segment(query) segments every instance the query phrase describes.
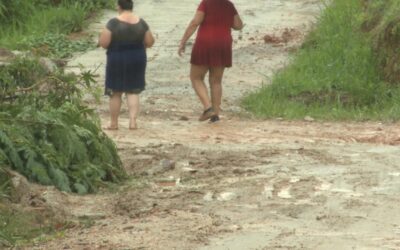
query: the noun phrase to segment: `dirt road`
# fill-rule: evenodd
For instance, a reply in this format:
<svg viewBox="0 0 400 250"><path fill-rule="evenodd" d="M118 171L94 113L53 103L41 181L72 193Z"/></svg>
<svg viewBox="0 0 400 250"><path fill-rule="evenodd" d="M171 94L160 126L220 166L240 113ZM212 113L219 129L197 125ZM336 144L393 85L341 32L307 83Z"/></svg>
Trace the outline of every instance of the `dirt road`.
<svg viewBox="0 0 400 250"><path fill-rule="evenodd" d="M60 238L34 247L34 249L229 249L400 249L400 147L400 130L397 124L363 123L329 123L273 120L263 121L254 119L240 108L240 98L259 87L270 76L286 64L290 52L296 49L320 11L317 0L234 0L247 25L242 33L235 33L234 67L226 72L222 121L214 125L195 121L202 110L188 80L189 56L180 59L176 54L177 45L186 25L194 13L198 0L137 0L136 11L146 19L157 37L157 46L149 51L148 87L141 100L142 110L137 131L128 131L126 108L121 116L120 131L107 133L116 141L125 166L133 180L115 191L82 197L49 191L44 194L54 207L64 211L66 215L92 221L89 227L69 230ZM98 49L77 57L68 65L73 69L79 62L87 68L94 68L105 61L104 51ZM286 42L265 43L264 36L269 35L279 38L285 31L291 34ZM107 98L98 108L105 126L108 118ZM102 20L91 29L98 30L115 12L107 12ZM101 85L105 76L101 75L98 81Z"/></svg>

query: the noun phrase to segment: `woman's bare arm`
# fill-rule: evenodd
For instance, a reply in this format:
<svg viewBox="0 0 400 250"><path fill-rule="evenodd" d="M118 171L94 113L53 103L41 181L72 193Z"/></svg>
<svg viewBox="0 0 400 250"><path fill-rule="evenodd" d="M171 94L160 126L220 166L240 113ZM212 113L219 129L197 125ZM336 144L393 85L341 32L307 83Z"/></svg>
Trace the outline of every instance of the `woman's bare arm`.
<svg viewBox="0 0 400 250"><path fill-rule="evenodd" d="M187 42L190 38L195 32L200 24L204 21L205 13L201 11L197 11L193 19L189 24L181 40L181 41L178 52L178 53L181 57L182 55L185 51L186 45Z"/></svg>
<svg viewBox="0 0 400 250"><path fill-rule="evenodd" d="M235 15L234 18L234 20L232 28L235 30L242 30L244 26L242 21L239 15Z"/></svg>
<svg viewBox="0 0 400 250"><path fill-rule="evenodd" d="M146 48L150 48L154 45L155 41L155 39L151 31L149 30L145 33L144 40L144 44Z"/></svg>
<svg viewBox="0 0 400 250"><path fill-rule="evenodd" d="M99 37L98 45L105 49L107 49L111 42L112 35L111 31L106 28L104 28Z"/></svg>

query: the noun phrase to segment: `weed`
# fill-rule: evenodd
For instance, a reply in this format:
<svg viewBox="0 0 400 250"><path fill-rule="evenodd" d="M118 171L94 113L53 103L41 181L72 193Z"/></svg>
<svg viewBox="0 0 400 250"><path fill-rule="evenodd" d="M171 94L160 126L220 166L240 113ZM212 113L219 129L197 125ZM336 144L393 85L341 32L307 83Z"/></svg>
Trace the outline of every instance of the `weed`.
<svg viewBox="0 0 400 250"><path fill-rule="evenodd" d="M90 39L80 40L72 40L68 39L66 35L62 34L48 33L40 37L36 36L32 36L24 37L17 45L18 49L28 50L32 51L34 55L39 56L43 56L56 59L62 59L70 57L74 54L73 53L86 51L95 47L94 43Z"/></svg>

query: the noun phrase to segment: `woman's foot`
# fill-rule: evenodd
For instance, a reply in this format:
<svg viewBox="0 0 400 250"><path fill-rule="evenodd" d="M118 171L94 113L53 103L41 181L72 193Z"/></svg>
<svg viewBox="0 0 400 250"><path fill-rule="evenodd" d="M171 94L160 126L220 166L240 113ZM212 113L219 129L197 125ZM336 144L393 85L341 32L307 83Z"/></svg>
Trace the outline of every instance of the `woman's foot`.
<svg viewBox="0 0 400 250"><path fill-rule="evenodd" d="M118 126L106 126L108 127L103 127L104 130L118 130Z"/></svg>
<svg viewBox="0 0 400 250"><path fill-rule="evenodd" d="M220 119L218 115L213 115L212 117L211 115L209 122L212 123L218 122Z"/></svg>
<svg viewBox="0 0 400 250"><path fill-rule="evenodd" d="M136 121L132 122L132 120L129 125L129 130L136 130L137 129L137 125Z"/></svg>
<svg viewBox="0 0 400 250"><path fill-rule="evenodd" d="M213 108L211 107L207 109L206 109L199 118L199 121L205 121L211 118L212 116L216 115Z"/></svg>

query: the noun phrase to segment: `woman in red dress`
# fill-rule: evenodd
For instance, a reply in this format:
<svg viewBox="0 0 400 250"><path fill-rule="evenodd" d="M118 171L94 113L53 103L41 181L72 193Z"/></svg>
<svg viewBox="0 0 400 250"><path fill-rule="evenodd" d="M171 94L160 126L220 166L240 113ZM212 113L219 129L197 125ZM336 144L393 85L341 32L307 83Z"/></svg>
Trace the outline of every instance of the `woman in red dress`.
<svg viewBox="0 0 400 250"><path fill-rule="evenodd" d="M204 111L198 120L203 121L210 119L211 122L218 121L222 96L222 79L225 68L232 66L232 42L231 29L240 30L243 28L243 23L233 3L228 0L202 0L193 19L190 23L185 32L181 41L178 52L181 57L184 52L187 42L198 28L197 37L194 44L191 57L191 67L190 76L193 87L204 107ZM207 73L209 73L209 81L211 92L211 101L207 90L204 80Z"/></svg>

